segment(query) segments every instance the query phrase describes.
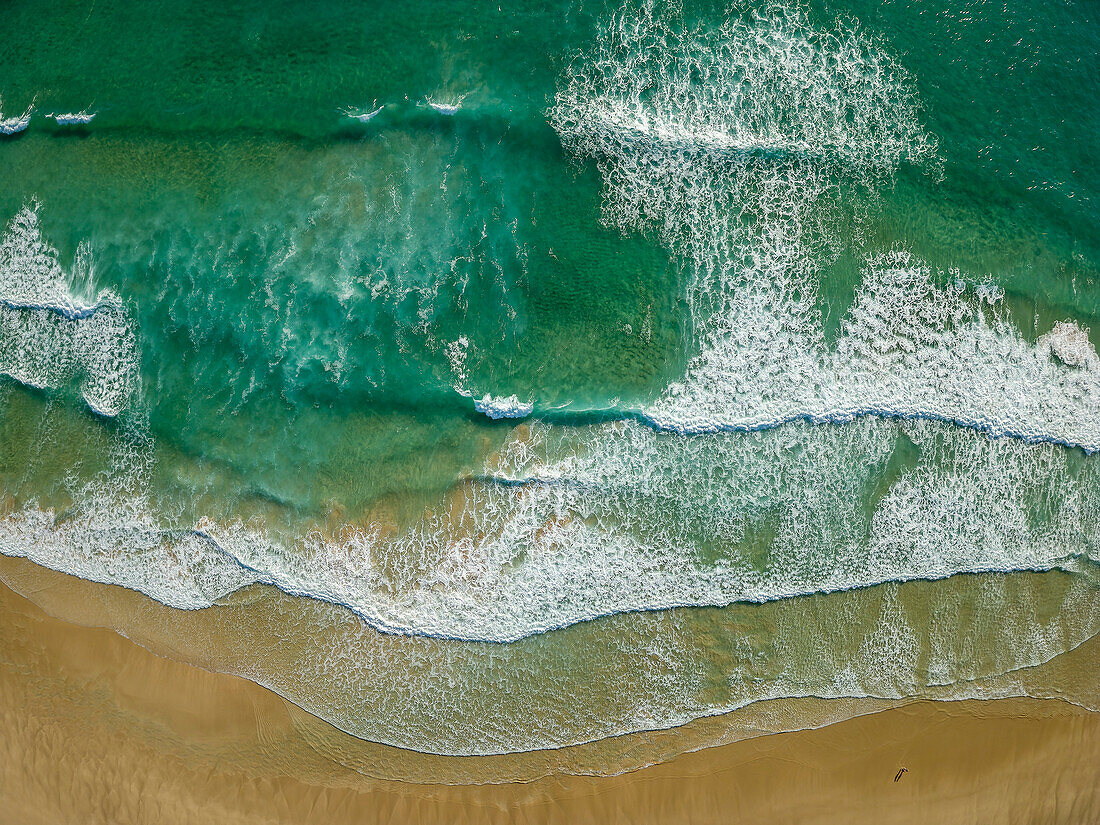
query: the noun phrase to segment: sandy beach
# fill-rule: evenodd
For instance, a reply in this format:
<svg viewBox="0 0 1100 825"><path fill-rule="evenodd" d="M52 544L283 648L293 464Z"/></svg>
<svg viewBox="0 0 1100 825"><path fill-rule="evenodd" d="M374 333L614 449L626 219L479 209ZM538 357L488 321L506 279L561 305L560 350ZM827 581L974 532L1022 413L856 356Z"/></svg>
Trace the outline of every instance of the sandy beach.
<svg viewBox="0 0 1100 825"><path fill-rule="evenodd" d="M359 743L254 683L155 655L112 631L59 620L5 586L0 589L0 709L3 713L0 822L11 823L206 823L533 822L1082 823L1100 820L1100 716L1056 700L1011 699L944 703L920 702L812 730L765 736L686 754L669 762L612 777L557 775L529 782L485 785L430 785L375 779L344 766ZM42 578L45 590L62 587L70 579L8 562ZM477 759L464 759L467 775L477 775ZM1095 655L1091 642L1075 653Z"/></svg>

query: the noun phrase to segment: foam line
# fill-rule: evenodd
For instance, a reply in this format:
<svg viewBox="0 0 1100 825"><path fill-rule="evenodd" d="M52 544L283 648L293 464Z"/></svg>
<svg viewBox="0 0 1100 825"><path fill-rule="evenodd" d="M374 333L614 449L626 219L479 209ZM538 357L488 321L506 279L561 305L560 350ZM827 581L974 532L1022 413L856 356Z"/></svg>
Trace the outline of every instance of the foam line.
<svg viewBox="0 0 1100 825"><path fill-rule="evenodd" d="M454 116L461 108L460 103L447 103L428 100L427 105L432 109L438 113L447 116Z"/></svg>
<svg viewBox="0 0 1100 825"><path fill-rule="evenodd" d="M726 607L738 603L762 603L806 596L860 590L885 584L940 580L955 576L997 573L1064 571L1074 573L1100 568L1100 561L1086 552L1070 554L1041 563L1012 566L975 566L966 570L863 581L829 589L797 588L763 594L748 594L727 601L667 600L651 604L585 612L555 623L547 623L508 635L493 631L482 636L426 629L392 621L357 600L345 600L331 589L311 587L296 581L284 571L275 571L256 566L255 560L240 557L233 548L234 541L219 540L217 527L212 522L189 529L162 529L143 515L139 524L122 524L114 516L99 512L92 517L98 524L83 524L78 530L100 531L122 541L144 536L137 544L151 549L174 542L178 548L195 547L193 539L214 553L200 565L215 568L220 584L213 587L197 580L184 584L195 573L168 572L164 556L151 556L137 547L121 544L113 550L124 560L129 552L139 551L129 562L141 558L146 569L138 581L124 579L98 568L94 559L103 552L103 546L85 548L93 553L77 563L71 555L60 564L48 551L57 538L54 513L29 509L6 521L0 531L5 555L23 556L44 566L100 583L120 585L147 595L167 606L188 610L208 608L238 589L257 583L275 587L288 595L313 599L347 609L379 632L454 641L503 644L626 613L644 613L696 607ZM504 487L562 486L560 480L490 478L491 483ZM174 589L163 587L174 580L178 583Z"/></svg>

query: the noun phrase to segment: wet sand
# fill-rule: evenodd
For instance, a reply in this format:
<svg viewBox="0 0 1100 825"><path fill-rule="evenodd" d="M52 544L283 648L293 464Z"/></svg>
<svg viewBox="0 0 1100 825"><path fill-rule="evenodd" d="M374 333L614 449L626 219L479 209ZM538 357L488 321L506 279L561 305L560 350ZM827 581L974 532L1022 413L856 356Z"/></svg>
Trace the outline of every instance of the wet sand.
<svg viewBox="0 0 1100 825"><path fill-rule="evenodd" d="M418 784L369 778L340 764L340 754L354 750L350 738L253 682L160 657L107 629L81 626L55 618L11 590L0 585L0 823L369 823L373 822L724 823L1084 823L1100 821L1100 716L1060 701L1015 699L942 703L920 702L808 731L770 735L686 754L666 763L614 777L554 776L523 783L464 786ZM478 759L465 759L465 771L477 775ZM1081 655L1095 655L1091 641Z"/></svg>

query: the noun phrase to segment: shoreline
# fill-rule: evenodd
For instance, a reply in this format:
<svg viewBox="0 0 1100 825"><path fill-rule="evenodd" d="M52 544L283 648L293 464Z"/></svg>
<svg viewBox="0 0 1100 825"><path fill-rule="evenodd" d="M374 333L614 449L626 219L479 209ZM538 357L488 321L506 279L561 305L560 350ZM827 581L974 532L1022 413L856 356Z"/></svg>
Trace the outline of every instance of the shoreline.
<svg viewBox="0 0 1100 825"><path fill-rule="evenodd" d="M373 778L363 772L354 740L254 682L159 656L105 628L80 626L54 617L7 587L0 587L0 610L6 630L0 641L0 688L5 766L0 772L0 791L9 804L0 822L198 823L430 821L649 822L1084 822L1100 818L1100 715L1057 700L1021 699L920 701L807 730L770 734L682 754L669 761L610 777L560 774L505 784L437 785ZM476 776L486 757L435 757L463 764L465 774ZM374 746L378 760L400 759L399 749ZM606 744L626 751L636 745L629 739Z"/></svg>
<svg viewBox="0 0 1100 825"><path fill-rule="evenodd" d="M437 705L449 697L432 686L434 662L443 661L445 673L462 673L461 665L448 668L457 652L433 640L376 633L347 611L259 584L237 592L216 606L201 610L177 610L125 587L101 584L46 568L25 559L0 555L0 581L61 621L85 627L107 628L154 654L214 673L243 677L284 700L304 734L321 752L338 751L344 764L359 774L385 780L456 785L525 782L556 774L614 776L672 760L682 754L773 734L819 729L841 721L918 701L913 695L824 698L811 693L759 698L719 713L698 715L668 724L634 725L619 731L602 714L588 724L609 729L607 735L477 753L471 749L436 750L428 745L438 740L456 742L456 734L487 740L499 735L502 724L534 709L548 718L542 733L562 724L563 697L598 703L586 706L588 715L614 713L617 721L646 707L641 687L663 691L661 680L631 683L630 669L646 663L627 646L619 660L565 674L539 669L538 690L528 690L521 679L513 684L514 692L503 692L495 682L485 693L462 694L470 679L450 687L464 697L452 707ZM1087 709L1100 708L1100 686L1095 683L1093 663L1100 657L1100 636L1094 628L1076 639L1061 639L1069 648L1049 658L1019 662L1016 668L953 683L940 690L930 683L920 698L939 702L1014 697L1061 698ZM1060 608L1072 584L1044 578ZM790 622L765 615L755 620L774 625L772 632L793 632ZM491 703L505 701L515 707L498 715ZM615 697L628 682L631 695ZM338 678L346 669L354 675L346 681ZM471 671L481 663L475 650ZM860 603L847 609L863 612Z"/></svg>

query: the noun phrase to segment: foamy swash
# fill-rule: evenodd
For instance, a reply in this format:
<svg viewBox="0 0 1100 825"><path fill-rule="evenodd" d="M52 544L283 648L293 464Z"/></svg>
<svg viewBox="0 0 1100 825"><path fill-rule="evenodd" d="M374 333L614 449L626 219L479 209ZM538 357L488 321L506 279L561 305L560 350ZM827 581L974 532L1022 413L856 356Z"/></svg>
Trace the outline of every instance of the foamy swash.
<svg viewBox="0 0 1100 825"><path fill-rule="evenodd" d="M288 604L269 599L273 636L298 651L293 669L274 665L260 643L256 657L229 665L346 730L370 740L436 753L477 754L562 746L645 729L663 728L776 697L1027 695L1034 691L1015 671L1043 664L1100 630L1099 590L1091 563L1055 559L1047 547L1096 546L1095 471L1074 486L1064 450L999 441L927 421L911 432L919 447L946 462L909 469L872 516L870 555L859 535L870 527L857 498L892 458L896 423L866 419L843 428L797 426L763 433L702 436L691 455L680 456L675 439L636 427L637 450L622 450L603 478L575 478L572 495L557 495L567 485L531 484L517 505L514 492L491 484L470 503L469 515L484 513L498 531L488 548L474 540L446 540L445 525L426 523L398 543L377 544L377 534L334 543L315 535L293 548L252 547L246 530L206 523L191 531L169 531L149 517L150 501L110 507L111 489L88 490L84 509L61 521L29 508L0 522L0 546L94 580L137 586L183 608L203 606L257 578L218 550L211 536L255 562L295 564L298 581L328 593L360 583L375 612L419 606L434 613L465 600L499 608L501 557L523 566L517 552L542 555L537 569L552 576L548 594L532 574L510 594L543 607L618 594L619 599L668 585L692 598L757 582L791 582L844 569L855 579L919 568L928 555L945 570L974 563L967 548L981 545L988 560L1063 564L1080 574L1047 580L1036 595L1017 577L986 577L904 591L896 585L715 612L627 612L565 631L581 655L571 659L541 637L488 647L377 633L312 599ZM746 538L765 523L759 517L777 508L784 513L766 565L747 546L712 564L696 552L653 551L686 527ZM527 462L549 432L514 444L507 460ZM697 524L660 518L659 508L692 507ZM776 450L806 455L776 475ZM700 681L712 670L721 673L726 688L708 692ZM1034 497L1055 503L1056 518L1045 525ZM571 507L553 523L536 521L561 502ZM710 453L707 480L690 463ZM614 543L617 518L634 534ZM692 495L678 498L675 485L687 481ZM617 489L605 479L624 479L634 490ZM858 473L868 454L878 464ZM699 505L724 502L713 514ZM585 535L584 522L603 524ZM844 543L833 560L831 541Z"/></svg>

